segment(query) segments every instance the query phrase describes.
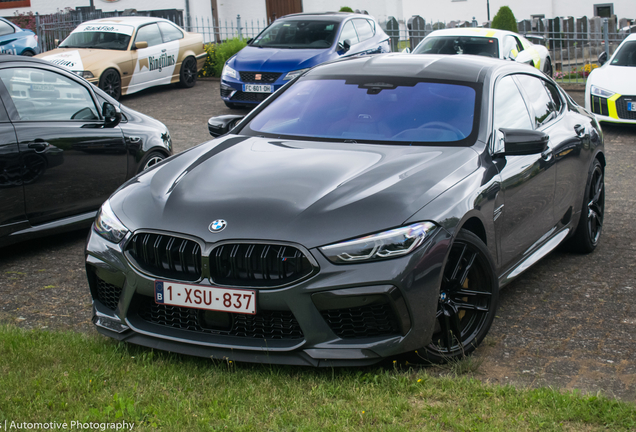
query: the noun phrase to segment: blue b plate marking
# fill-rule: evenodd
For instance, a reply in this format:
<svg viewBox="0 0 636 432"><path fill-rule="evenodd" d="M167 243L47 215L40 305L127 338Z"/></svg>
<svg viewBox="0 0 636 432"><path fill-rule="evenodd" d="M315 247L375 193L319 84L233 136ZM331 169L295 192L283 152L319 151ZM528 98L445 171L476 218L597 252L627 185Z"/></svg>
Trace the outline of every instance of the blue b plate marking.
<svg viewBox="0 0 636 432"><path fill-rule="evenodd" d="M165 303L164 302L164 291L163 282L161 281L155 281L155 299L156 303L161 304Z"/></svg>

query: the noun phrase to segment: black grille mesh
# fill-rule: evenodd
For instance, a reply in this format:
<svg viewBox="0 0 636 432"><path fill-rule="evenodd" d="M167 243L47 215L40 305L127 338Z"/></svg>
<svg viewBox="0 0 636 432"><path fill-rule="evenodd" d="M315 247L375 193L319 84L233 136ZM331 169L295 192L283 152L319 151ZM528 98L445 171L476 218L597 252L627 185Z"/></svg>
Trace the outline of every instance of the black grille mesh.
<svg viewBox="0 0 636 432"><path fill-rule="evenodd" d="M117 307L120 296L121 296L122 288L108 283L97 277L96 276L97 297L100 302L111 310L115 310Z"/></svg>
<svg viewBox="0 0 636 432"><path fill-rule="evenodd" d="M203 311L196 309L156 304L153 298L139 296L137 313L144 320L153 324L202 333L271 340L276 339L303 339L303 333L296 319L291 311L274 311L260 310L256 315L238 314L229 313L232 322L230 330L218 330L207 328L201 325Z"/></svg>
<svg viewBox="0 0 636 432"><path fill-rule="evenodd" d="M222 85L220 88L220 93L221 97L230 97L231 94L234 89L230 87L227 87Z"/></svg>
<svg viewBox="0 0 636 432"><path fill-rule="evenodd" d="M605 116L609 116L609 112L607 103L607 99L598 97L596 96L591 96L591 100L592 112L596 114L604 115Z"/></svg>
<svg viewBox="0 0 636 432"><path fill-rule="evenodd" d="M616 100L616 105L617 113L619 118L624 119L632 120L636 120L636 112L627 110L627 103L629 98L629 102L636 103L636 96L622 96Z"/></svg>
<svg viewBox="0 0 636 432"><path fill-rule="evenodd" d="M281 73L259 72L251 72L241 71L240 74L241 81L245 82L254 83L272 83L276 81L281 75ZM256 80L256 76L258 73L261 77L261 80Z"/></svg>
<svg viewBox="0 0 636 432"><path fill-rule="evenodd" d="M141 233L135 235L128 244L126 250L142 270L157 276L180 280L195 281L199 279L201 274L201 250L198 243L190 240L167 235Z"/></svg>
<svg viewBox="0 0 636 432"><path fill-rule="evenodd" d="M301 251L293 247L289 246L258 244L227 244L215 248L210 255L211 280L217 284L236 286L249 286L258 287L277 286L294 282L310 274L314 270L309 261Z"/></svg>
<svg viewBox="0 0 636 432"><path fill-rule="evenodd" d="M236 101L238 102L242 101L249 102L260 102L266 99L271 93L252 93L237 91L231 99L232 101Z"/></svg>
<svg viewBox="0 0 636 432"><path fill-rule="evenodd" d="M333 309L320 311L322 315L334 333L339 337L343 339L372 337L399 334L399 326L398 321L394 313L389 304L378 304L376 305L363 306L344 309Z"/></svg>

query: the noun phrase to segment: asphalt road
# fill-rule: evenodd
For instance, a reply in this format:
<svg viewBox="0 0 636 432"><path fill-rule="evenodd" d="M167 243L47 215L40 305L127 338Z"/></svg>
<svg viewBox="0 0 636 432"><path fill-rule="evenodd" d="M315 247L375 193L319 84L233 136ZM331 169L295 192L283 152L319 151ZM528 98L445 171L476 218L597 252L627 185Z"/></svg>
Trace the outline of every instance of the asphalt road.
<svg viewBox="0 0 636 432"><path fill-rule="evenodd" d="M499 311L491 332L475 355L484 361L474 376L485 381L530 386L549 386L604 394L626 400L636 401L636 232L632 227L636 216L636 127L604 126L607 157L606 180L606 211L604 229L599 247L591 255L578 255L556 250L501 292ZM95 332L90 321L90 298L84 273L83 250L86 230L23 243L0 250L0 321L13 323L24 328L70 329L76 331ZM211 116L245 111L227 109L219 98L218 81L201 81L192 89L180 89L170 86L152 89L122 99L124 104L163 121L171 132L176 151L181 151L209 139L206 120ZM582 102L582 92L571 92L576 101Z"/></svg>

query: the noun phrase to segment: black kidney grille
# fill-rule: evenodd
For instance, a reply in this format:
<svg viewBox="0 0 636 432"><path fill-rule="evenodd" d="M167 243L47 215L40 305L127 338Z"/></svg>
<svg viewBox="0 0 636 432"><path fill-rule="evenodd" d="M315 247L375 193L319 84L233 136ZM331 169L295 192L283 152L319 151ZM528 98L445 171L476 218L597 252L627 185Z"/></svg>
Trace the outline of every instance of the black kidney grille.
<svg viewBox="0 0 636 432"><path fill-rule="evenodd" d="M260 310L256 315L252 315L228 313L231 324L229 329L221 330L206 328L203 319L202 310L165 305L155 304L153 297L143 297L139 300L137 313L144 320L153 324L202 333L271 340L276 339L302 339L304 335L296 319L291 311L274 311Z"/></svg>
<svg viewBox="0 0 636 432"><path fill-rule="evenodd" d="M622 96L616 100L616 106L618 117L622 119L636 120L636 112L630 111L627 110L627 99L629 99L629 102L636 103L636 96Z"/></svg>
<svg viewBox="0 0 636 432"><path fill-rule="evenodd" d="M343 339L373 337L399 334L399 326L398 321L394 313L389 304L378 304L344 309L334 309L321 311L322 315L334 333L339 337Z"/></svg>
<svg viewBox="0 0 636 432"><path fill-rule="evenodd" d="M115 310L117 307L120 296L121 296L122 288L108 283L97 277L96 278L97 294L97 298L100 302L111 310Z"/></svg>
<svg viewBox="0 0 636 432"><path fill-rule="evenodd" d="M242 101L251 102L260 102L266 99L271 93L256 93L237 91L231 98L232 101L236 101L238 102Z"/></svg>
<svg viewBox="0 0 636 432"><path fill-rule="evenodd" d="M225 244L214 249L210 256L210 275L213 283L222 285L259 287L278 286L288 284L303 278L312 273L313 267L305 255L299 250L294 247L288 246L260 244Z"/></svg>
<svg viewBox="0 0 636 432"><path fill-rule="evenodd" d="M272 83L276 81L281 75L281 73L259 72L249 72L241 71L240 74L241 81L245 82L254 83ZM256 80L256 75L258 74L262 75L260 80Z"/></svg>
<svg viewBox="0 0 636 432"><path fill-rule="evenodd" d="M142 270L157 276L180 280L195 281L201 278L201 249L198 243L194 241L173 236L147 233L141 233L135 235L128 244L126 250Z"/></svg>

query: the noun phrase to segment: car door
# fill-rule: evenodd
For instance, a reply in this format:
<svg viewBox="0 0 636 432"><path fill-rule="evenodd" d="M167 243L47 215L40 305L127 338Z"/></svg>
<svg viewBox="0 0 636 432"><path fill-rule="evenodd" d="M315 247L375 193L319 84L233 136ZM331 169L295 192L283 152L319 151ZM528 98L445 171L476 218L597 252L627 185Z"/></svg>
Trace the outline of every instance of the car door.
<svg viewBox="0 0 636 432"><path fill-rule="evenodd" d="M20 67L6 67L0 70L0 94L15 128L23 168L21 178L23 184L26 215L32 226L65 217L95 211L101 204L126 178L127 168L126 149L121 129L117 127L107 127L94 100L89 84L62 72L42 67L28 67L21 63Z"/></svg>
<svg viewBox="0 0 636 432"><path fill-rule="evenodd" d="M7 22L0 20L0 54L12 54L17 55L18 51L15 45L17 38L17 34L15 28Z"/></svg>
<svg viewBox="0 0 636 432"><path fill-rule="evenodd" d="M14 128L10 121L6 111L4 105L0 103L0 238L22 227L22 223L26 220L25 212L24 195L21 176L22 166L19 149Z"/></svg>
<svg viewBox="0 0 636 432"><path fill-rule="evenodd" d="M133 57L134 71L129 85L130 93L154 86L170 83L175 70L179 49L179 41L175 40L164 44L163 37L156 22L139 27L136 34L134 43L145 42L148 44L147 48L137 48Z"/></svg>
<svg viewBox="0 0 636 432"><path fill-rule="evenodd" d="M179 58L179 54L181 41L184 37L184 33L175 26L168 22L158 22L158 24L162 37L166 51L166 56L174 56L175 66L173 69L172 76L173 80L178 79L183 58Z"/></svg>
<svg viewBox="0 0 636 432"><path fill-rule="evenodd" d="M345 54L349 55L357 53L355 46L359 43L359 39L352 20L349 20L343 24L338 41L337 52L340 56ZM349 50L344 49L346 40L350 46Z"/></svg>
<svg viewBox="0 0 636 432"><path fill-rule="evenodd" d="M495 217L500 246L501 260L504 269L520 261L524 255L530 251L537 241L549 232L554 224L553 208L555 189L556 171L551 150L542 154L498 156L498 167L500 171L503 204L498 207ZM502 128L534 130L535 126L533 113L526 103L513 76L509 75L497 80L494 91L493 134L495 138L495 155L502 150L501 140L503 136L498 130Z"/></svg>

